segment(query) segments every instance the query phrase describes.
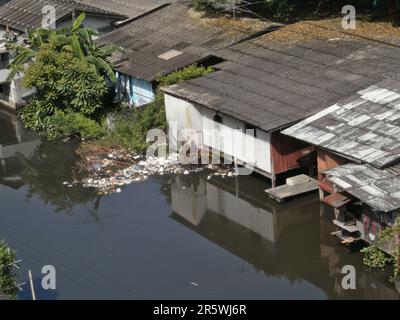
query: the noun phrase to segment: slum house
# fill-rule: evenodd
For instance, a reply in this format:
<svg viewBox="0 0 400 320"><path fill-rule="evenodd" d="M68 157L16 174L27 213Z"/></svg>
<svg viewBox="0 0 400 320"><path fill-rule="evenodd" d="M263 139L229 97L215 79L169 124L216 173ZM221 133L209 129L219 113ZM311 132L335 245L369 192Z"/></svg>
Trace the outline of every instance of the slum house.
<svg viewBox="0 0 400 320"><path fill-rule="evenodd" d="M155 86L158 78L195 63L199 63L211 60L213 51L232 45L250 37L259 32L264 32L271 24L251 19L235 19L219 14L206 14L195 11L182 1L177 2L162 7L155 11L136 19L103 37L99 42L107 44L112 43L125 49L125 54L113 60L119 80L117 90L119 100L127 102L133 106L143 106L154 100L155 95Z"/></svg>
<svg viewBox="0 0 400 320"><path fill-rule="evenodd" d="M386 79L364 89L284 131L286 135L317 146L318 150L318 165L320 194L321 200L329 204L335 209L336 217L335 223L339 228L337 234L346 244L361 239L372 243L379 235L381 229L394 224L399 215L400 201L400 81L392 79ZM386 65L397 72L400 61ZM390 254L392 248L382 248ZM389 53L380 51L382 55Z"/></svg>
<svg viewBox="0 0 400 320"><path fill-rule="evenodd" d="M369 86L391 74L396 75L400 69L400 65L396 57L398 49L391 46L337 32L314 27L305 21L213 53L226 61L216 65L217 71L209 75L163 89L165 94L167 120L171 124L176 124L178 131L189 128L203 133L201 144L206 148L211 148L245 163L253 165L256 171L272 179L273 187L277 178L285 173L291 174L293 169L304 167L313 168L316 162L313 144L281 134L282 130ZM254 150L235 150L235 141L229 137L233 137L238 129L243 131L250 128L255 130ZM214 137L205 136L205 128L217 132ZM224 133L230 130L228 141L224 141ZM247 136L243 133L242 140L247 140Z"/></svg>
<svg viewBox="0 0 400 320"><path fill-rule="evenodd" d="M340 252L342 248L335 246L329 234L330 222L318 214L320 205L317 199L311 195L281 205L270 199L265 199L262 181L255 179L252 183L253 188L248 189L248 183L233 185L232 181L216 176L211 179L199 175L190 179L183 176L177 178L171 186L171 203L173 211L170 217L182 225L236 257L250 265L260 273L270 276L295 280L301 280L319 288L330 298L357 298L361 293L369 298L398 299L399 295L390 285L378 277L371 279L371 275L362 270L358 273L357 290L344 290L340 284L343 276L340 272L343 265L354 265L359 263L354 255L346 255ZM309 261L307 269L299 261ZM204 254L199 251L198 256L204 258Z"/></svg>
<svg viewBox="0 0 400 320"><path fill-rule="evenodd" d="M136 19L140 17L158 9L161 7L178 0L76 0L83 4L90 5L103 10L117 13L121 15L127 16L127 19L116 22L115 25L118 26L126 23L133 19Z"/></svg>
<svg viewBox="0 0 400 320"><path fill-rule="evenodd" d="M21 85L21 76L17 76L12 82L7 79L9 74L8 67L9 63L12 58L5 46L7 41L19 41L23 43L26 30L38 28L42 27L43 19L45 13L41 10L47 5L53 6L56 11L56 27L59 28L71 25L74 19L83 11L86 15L84 26L99 32L103 32L110 31L113 27L113 23L128 18L125 15L106 10L87 4L71 0L42 0L34 2L27 0L11 0L0 7L0 104L12 109L16 109L18 105L23 104L23 100L34 92L33 90L24 90Z"/></svg>

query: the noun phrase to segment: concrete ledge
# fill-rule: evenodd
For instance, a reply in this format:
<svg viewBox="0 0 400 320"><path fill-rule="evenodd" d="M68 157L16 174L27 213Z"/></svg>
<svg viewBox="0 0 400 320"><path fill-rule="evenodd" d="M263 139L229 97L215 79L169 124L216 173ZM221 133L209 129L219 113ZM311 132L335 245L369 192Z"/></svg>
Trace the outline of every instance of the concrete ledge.
<svg viewBox="0 0 400 320"><path fill-rule="evenodd" d="M293 186L288 184L265 190L269 197L281 203L282 203L289 199L297 196L306 194L318 190L318 182L314 179L307 176L307 180L306 182L294 185ZM305 178L303 176L297 180L294 176L292 181L299 181Z"/></svg>

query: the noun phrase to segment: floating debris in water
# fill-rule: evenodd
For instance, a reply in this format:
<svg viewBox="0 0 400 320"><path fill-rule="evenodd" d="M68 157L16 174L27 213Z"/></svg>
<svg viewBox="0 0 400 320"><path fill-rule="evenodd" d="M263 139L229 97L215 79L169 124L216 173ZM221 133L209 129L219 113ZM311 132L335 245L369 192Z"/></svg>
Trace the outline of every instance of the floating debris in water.
<svg viewBox="0 0 400 320"><path fill-rule="evenodd" d="M210 180L212 176L229 177L235 176L231 167L214 165L182 165L179 161L178 154L171 154L168 158L160 157L150 157L146 159L138 155L133 155L125 150L107 148L86 143L81 149L79 153L81 160L79 164L78 173L74 176L82 176L85 178L76 179L73 185L80 185L87 188L94 188L98 190L100 194L122 193L121 187L134 183L143 182L153 176L176 175L187 175L200 172L206 169L216 171L208 176ZM65 182L65 186L71 186L72 184Z"/></svg>

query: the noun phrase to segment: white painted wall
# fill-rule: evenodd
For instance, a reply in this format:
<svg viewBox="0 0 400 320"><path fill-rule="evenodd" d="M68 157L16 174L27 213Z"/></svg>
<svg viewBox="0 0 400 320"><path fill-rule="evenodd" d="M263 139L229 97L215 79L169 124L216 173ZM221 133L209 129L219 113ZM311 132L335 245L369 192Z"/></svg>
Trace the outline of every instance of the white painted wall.
<svg viewBox="0 0 400 320"><path fill-rule="evenodd" d="M210 109L167 94L165 94L166 117L170 127L170 143L172 150L176 150L177 143L176 139L176 135L172 134L171 130L177 130L190 129L201 132L202 142L204 146L208 146L214 149L234 157L243 162L254 164L254 167L268 174L272 174L270 139L270 134L258 129L256 131L256 138L247 136L244 132L246 125L245 123L232 117L222 114L223 124L212 121L216 112ZM243 143L244 147L240 148L239 143ZM253 144L255 148L248 148ZM243 132L238 132L238 129ZM209 131L202 129L209 129Z"/></svg>

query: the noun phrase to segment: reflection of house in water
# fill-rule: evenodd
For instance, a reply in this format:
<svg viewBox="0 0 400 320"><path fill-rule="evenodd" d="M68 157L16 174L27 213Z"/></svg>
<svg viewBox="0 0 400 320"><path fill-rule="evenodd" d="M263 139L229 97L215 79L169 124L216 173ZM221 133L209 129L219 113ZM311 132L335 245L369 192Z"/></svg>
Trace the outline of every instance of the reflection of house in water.
<svg viewBox="0 0 400 320"><path fill-rule="evenodd" d="M26 158L30 158L40 143L40 139L32 133L26 130L18 120L15 114L9 113L5 111L0 111L0 184L15 188L19 188L23 184L19 175L20 163L18 159L18 155L22 155Z"/></svg>
<svg viewBox="0 0 400 320"><path fill-rule="evenodd" d="M360 256L356 254L346 254L345 248L340 247L329 234L332 229L330 222L319 215L320 205L316 197L310 196L281 205L265 199L260 186L260 197L253 191L258 189L254 185L250 188L242 183L236 187L232 180L218 179L207 180L198 175L197 181L185 177L177 178L171 188L172 198L173 218L194 231L228 251L250 263L255 269L269 276L284 277L290 280L301 280L309 282L325 291L330 298L375 298L398 299L399 295L384 278L376 279L374 274L367 274L364 270ZM344 291L341 286L343 275L339 272L343 266L349 264L357 267L357 290Z"/></svg>

